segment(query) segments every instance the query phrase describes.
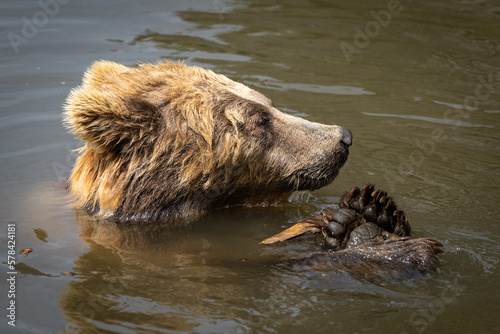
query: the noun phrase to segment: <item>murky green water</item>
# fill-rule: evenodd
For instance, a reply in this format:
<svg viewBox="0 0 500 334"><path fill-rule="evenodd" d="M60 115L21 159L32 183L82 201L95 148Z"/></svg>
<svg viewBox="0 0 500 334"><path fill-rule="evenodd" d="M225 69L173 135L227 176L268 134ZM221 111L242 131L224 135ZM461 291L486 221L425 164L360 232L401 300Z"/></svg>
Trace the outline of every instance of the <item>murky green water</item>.
<svg viewBox="0 0 500 334"><path fill-rule="evenodd" d="M380 1L194 1L42 1L44 9L35 1L1 2L0 115L0 178L1 292L0 331L4 333L168 333L179 332L210 333L300 333L309 332L356 333L500 333L499 242L498 206L500 199L500 4L494 0L404 2ZM272 98L281 110L316 121L350 127L355 137L350 157L335 183L313 193L295 195L285 207L219 211L185 230L157 233L134 240L134 231L124 231L122 243L108 243L99 231L105 227L84 221L71 207L60 181L68 176L74 160L71 150L81 145L61 127L61 106L69 91L80 83L82 73L94 60L107 59L130 65L140 62L153 62L159 58L182 59L189 64L210 68L245 83ZM295 271L274 264L273 259L309 254L315 245L297 242L281 247L262 247L257 242L333 204L346 189L370 181L392 193L400 206L410 214L416 236L432 236L443 242L448 252L442 255L440 269L420 278L391 281L374 281L337 273L315 273ZM16 248L34 248L28 257L17 256L16 298L8 298L8 223L16 225ZM7 310L10 300L16 301L16 327L8 325ZM60 275L65 271L73 271L77 276Z"/></svg>

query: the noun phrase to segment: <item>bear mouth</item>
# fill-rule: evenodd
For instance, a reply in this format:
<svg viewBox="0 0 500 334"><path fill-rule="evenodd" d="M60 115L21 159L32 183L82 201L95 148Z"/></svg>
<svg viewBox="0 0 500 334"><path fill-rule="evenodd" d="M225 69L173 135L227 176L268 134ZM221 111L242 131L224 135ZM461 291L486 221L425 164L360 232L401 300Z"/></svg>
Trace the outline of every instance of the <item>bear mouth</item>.
<svg viewBox="0 0 500 334"><path fill-rule="evenodd" d="M295 190L316 190L330 184L338 175L341 168L347 160L349 153L348 145L342 145L341 148L335 151L331 154L320 159L315 162L313 161L309 165L294 172L292 178Z"/></svg>

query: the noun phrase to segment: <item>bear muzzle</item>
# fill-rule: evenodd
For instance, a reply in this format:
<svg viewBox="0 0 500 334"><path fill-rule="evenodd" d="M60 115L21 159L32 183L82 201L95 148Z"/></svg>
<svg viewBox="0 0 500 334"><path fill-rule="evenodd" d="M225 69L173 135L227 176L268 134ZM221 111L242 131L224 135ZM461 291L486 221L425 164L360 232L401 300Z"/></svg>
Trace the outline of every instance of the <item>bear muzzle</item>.
<svg viewBox="0 0 500 334"><path fill-rule="evenodd" d="M346 148L347 148L352 145L352 142L353 138L352 133L348 128L342 127L340 128L341 136L341 144Z"/></svg>

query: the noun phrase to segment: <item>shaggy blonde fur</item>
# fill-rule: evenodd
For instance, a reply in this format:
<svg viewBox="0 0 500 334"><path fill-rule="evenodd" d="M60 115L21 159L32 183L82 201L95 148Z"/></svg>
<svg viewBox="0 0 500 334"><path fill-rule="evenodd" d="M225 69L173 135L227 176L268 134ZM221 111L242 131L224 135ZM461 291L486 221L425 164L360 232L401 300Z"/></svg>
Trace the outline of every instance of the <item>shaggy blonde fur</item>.
<svg viewBox="0 0 500 334"><path fill-rule="evenodd" d="M313 123L282 113L273 106L271 100L245 86L212 71L179 63L161 62L154 64L142 64L134 68L106 61L95 62L85 74L82 85L72 91L65 106L64 122L85 144L70 177L71 190L78 204L93 212L129 219L133 218L148 219L195 216L214 208L241 203L252 197L267 197L300 189L315 189L332 181L347 157L347 146L340 143L347 129Z"/></svg>

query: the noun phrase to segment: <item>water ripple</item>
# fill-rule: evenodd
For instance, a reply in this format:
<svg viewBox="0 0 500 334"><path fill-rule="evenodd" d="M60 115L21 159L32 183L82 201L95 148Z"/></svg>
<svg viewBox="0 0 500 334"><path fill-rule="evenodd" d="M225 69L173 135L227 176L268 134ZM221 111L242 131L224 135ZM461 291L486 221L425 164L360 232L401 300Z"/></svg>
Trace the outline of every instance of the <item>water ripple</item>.
<svg viewBox="0 0 500 334"><path fill-rule="evenodd" d="M467 122L451 120L441 118L437 118L417 115L403 115L395 114L377 113L373 113L363 112L361 113L368 116L387 117L400 118L407 119L424 121L433 123L465 127L478 127L491 128L495 128L494 126L488 125L476 124Z"/></svg>
<svg viewBox="0 0 500 334"><path fill-rule="evenodd" d="M348 86L337 85L329 86L313 84L295 83L287 83L276 81L265 81L264 84L256 83L254 82L250 83L254 86L262 88L269 88L274 89L280 91L286 91L295 90L308 92L329 94L340 95L375 95L376 93L369 91L365 90L364 88Z"/></svg>
<svg viewBox="0 0 500 334"><path fill-rule="evenodd" d="M61 114L23 114L21 115L13 115L2 117L0 119L0 128L11 127L15 125L19 125L36 122L59 121L61 120Z"/></svg>
<svg viewBox="0 0 500 334"><path fill-rule="evenodd" d="M0 159L10 158L18 156L27 154L40 153L40 152L49 150L62 147L67 147L69 143L65 142L63 143L59 142L61 143L56 143L41 145L33 147L26 149L5 153L0 154Z"/></svg>

